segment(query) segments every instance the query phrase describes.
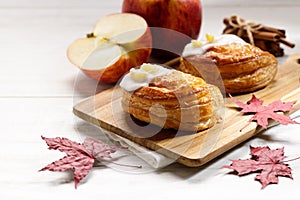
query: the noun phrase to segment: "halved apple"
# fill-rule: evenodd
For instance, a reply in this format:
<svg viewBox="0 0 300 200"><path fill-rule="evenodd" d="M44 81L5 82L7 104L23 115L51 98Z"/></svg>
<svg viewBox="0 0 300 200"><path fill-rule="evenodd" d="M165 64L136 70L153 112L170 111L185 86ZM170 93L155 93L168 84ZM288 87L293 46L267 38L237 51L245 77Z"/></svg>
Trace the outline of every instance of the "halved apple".
<svg viewBox="0 0 300 200"><path fill-rule="evenodd" d="M92 33L86 38L82 38L75 41L70 45L67 51L67 56L71 63L79 67L87 76L100 81L110 83L114 83L118 81L120 77L130 70L132 68L138 66L147 61L151 53L152 43L152 38L150 30L146 21L141 17L135 14L123 13L119 13L117 14L111 14L104 17L97 22Z"/></svg>

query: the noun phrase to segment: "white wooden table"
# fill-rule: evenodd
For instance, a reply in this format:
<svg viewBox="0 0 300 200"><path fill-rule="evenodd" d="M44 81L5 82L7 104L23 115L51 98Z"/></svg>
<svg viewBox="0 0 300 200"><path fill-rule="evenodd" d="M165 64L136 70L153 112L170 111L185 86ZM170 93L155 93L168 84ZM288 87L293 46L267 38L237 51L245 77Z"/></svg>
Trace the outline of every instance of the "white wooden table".
<svg viewBox="0 0 300 200"><path fill-rule="evenodd" d="M124 151L128 164L141 164L145 167L141 170L118 167L112 165L93 168L89 175L80 184L75 191L71 173L37 172L45 165L65 155L55 151L49 151L40 136L53 137L65 137L80 142L87 136L105 140L101 135L101 130L75 117L71 111L74 103L92 94L95 82L84 76L66 59L66 49L71 42L91 31L96 20L109 13L120 12L122 1L118 0L54 0L50 1L42 0L12 0L8 1L0 0L0 108L1 112L0 157L0 200L17 199L123 199L278 199L299 199L300 175L300 159L290 163L294 180L279 177L279 185L269 185L262 191L260 183L254 180L255 174L240 177L228 174L228 170L220 169L224 165L229 165L231 159L248 158L249 150L249 145L256 146L268 145L272 148L285 147L286 155L292 158L300 156L300 136L299 125L277 126L269 129L204 166L197 168L189 168L176 163L162 169L154 170L129 151ZM236 14L246 19L250 19L269 25L286 29L288 40L297 43L294 49L285 48L285 57L280 58L281 63L289 55L300 53L300 29L299 22L300 2L295 0L284 1L274 0L255 0L239 1L203 0L203 22L201 34L210 33L217 35L221 33L224 27L222 23L223 18Z"/></svg>

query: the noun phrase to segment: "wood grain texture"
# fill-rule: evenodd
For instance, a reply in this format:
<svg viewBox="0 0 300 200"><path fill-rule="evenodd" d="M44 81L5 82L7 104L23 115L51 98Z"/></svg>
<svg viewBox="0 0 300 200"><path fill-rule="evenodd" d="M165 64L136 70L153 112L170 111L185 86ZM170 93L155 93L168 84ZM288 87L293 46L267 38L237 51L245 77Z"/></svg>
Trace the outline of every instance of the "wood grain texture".
<svg viewBox="0 0 300 200"><path fill-rule="evenodd" d="M204 164L258 133L262 129L254 122L249 123L250 115L245 115L239 112L236 106L228 96L225 100L225 114L223 122L222 122L207 130L195 133L190 133L172 130L162 130L158 127L137 122L129 115L122 110L120 101L121 99L121 91L119 87L114 87L89 98L74 106L73 112L79 117L98 126L111 131L119 135L150 149L154 150L187 166L196 167ZM283 101L289 101L300 100L300 87L299 83L300 71L300 66L297 59L300 58L300 55L295 55L288 58L285 64L279 67L279 71L277 77L270 85L263 89L255 92L256 96L264 100L266 104L279 99ZM250 99L253 93L235 96L240 101L245 102ZM295 110L300 108L300 101L295 104Z"/></svg>

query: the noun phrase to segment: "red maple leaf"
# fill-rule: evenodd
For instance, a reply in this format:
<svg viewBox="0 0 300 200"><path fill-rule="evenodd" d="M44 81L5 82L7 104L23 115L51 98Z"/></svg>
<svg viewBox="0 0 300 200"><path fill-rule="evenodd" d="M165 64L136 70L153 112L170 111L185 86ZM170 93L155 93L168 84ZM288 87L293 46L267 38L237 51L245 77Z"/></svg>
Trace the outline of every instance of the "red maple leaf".
<svg viewBox="0 0 300 200"><path fill-rule="evenodd" d="M42 136L42 139L46 142L50 149L58 150L67 154L68 155L58 160L53 162L40 170L38 171L43 171L47 170L52 171L65 171L70 169L74 170L74 176L75 188L77 188L78 183L85 177L86 177L89 172L93 166L96 159L100 161L106 158L111 158L110 154L115 152L124 147L114 146L110 146L106 145L101 141L90 138L86 138L82 144L72 141L66 138L47 138Z"/></svg>
<svg viewBox="0 0 300 200"><path fill-rule="evenodd" d="M288 177L292 179L291 169L288 165L284 163L283 159L287 157L284 156L284 148L280 148L273 150L266 146L264 147L250 147L251 151L250 155L253 156L249 159L241 160L242 159L236 160L232 160L232 164L228 166L223 167L235 170L239 176L251 173L252 172L261 172L254 178L262 183L262 188L265 188L268 184L273 183L278 183L278 176L284 176Z"/></svg>
<svg viewBox="0 0 300 200"><path fill-rule="evenodd" d="M283 102L279 100L275 101L267 106L263 106L264 101L257 98L256 98L254 94L251 99L245 104L241 102L235 98L231 96L230 96L233 101L239 106L242 108L241 112L246 113L255 113L253 117L249 120L252 121L257 121L257 124L262 126L263 128L267 128L268 124L268 119L272 119L284 125L291 124L298 124L300 123L294 121L288 116L281 114L275 112L284 112L293 110L293 106L296 102L297 101L289 102Z"/></svg>

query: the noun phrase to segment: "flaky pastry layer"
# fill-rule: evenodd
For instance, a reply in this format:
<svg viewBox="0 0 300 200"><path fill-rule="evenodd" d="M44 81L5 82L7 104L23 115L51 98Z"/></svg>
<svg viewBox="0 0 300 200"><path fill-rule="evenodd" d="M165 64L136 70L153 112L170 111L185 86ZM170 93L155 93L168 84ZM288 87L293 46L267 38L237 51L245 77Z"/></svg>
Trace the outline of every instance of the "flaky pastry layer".
<svg viewBox="0 0 300 200"><path fill-rule="evenodd" d="M269 52L263 51L257 47L247 44L237 44L233 44L223 45L210 48L204 55L195 55L180 59L180 63L179 70L191 74L195 76L204 77L207 82L212 83L216 82L218 77L217 72L221 75L226 92L231 93L240 93L251 92L262 88L266 86L274 79L277 72L277 66L278 62L276 58L271 54Z"/></svg>
<svg viewBox="0 0 300 200"><path fill-rule="evenodd" d="M177 71L175 71L170 74L158 77L152 80L148 87L143 87L131 93L127 91L123 90L122 106L124 110L132 115L136 118L142 121L160 126L164 128L170 128L189 131L197 131L209 128L215 124L221 117L219 111L223 104L223 99L222 95L217 87L205 83L202 78L197 77Z"/></svg>

